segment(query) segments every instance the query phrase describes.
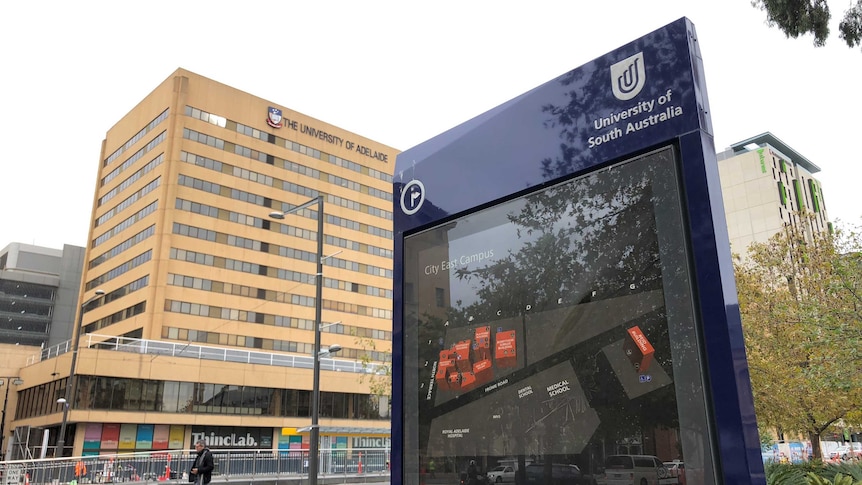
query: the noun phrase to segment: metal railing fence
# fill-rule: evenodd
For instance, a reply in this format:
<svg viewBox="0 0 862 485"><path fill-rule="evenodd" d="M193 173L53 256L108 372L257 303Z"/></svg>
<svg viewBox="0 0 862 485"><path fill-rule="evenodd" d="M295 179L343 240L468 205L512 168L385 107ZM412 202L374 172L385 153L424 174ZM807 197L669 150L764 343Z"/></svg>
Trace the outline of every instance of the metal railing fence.
<svg viewBox="0 0 862 485"><path fill-rule="evenodd" d="M140 482L151 482L188 483L188 473L196 456L194 451L184 450L88 456L67 458L0 461L0 485L50 484L55 483L66 484L75 480L78 484ZM213 482L218 476L228 481L235 478L308 477L308 450L212 450L215 466ZM319 456L319 477L329 477L344 475L367 475L388 476L390 450L377 448L355 449L343 449L321 450Z"/></svg>
<svg viewBox="0 0 862 485"><path fill-rule="evenodd" d="M94 334L84 334L81 340L81 348L96 348L114 351L218 361L251 364L262 364L280 367L313 368L314 361L311 356L255 351L224 347L218 347L186 343L173 342ZM379 364L345 359L321 358L321 370L369 374L386 371L386 367ZM28 359L27 365L31 365L63 354L71 350L70 342L64 342L47 349L43 349L41 353Z"/></svg>

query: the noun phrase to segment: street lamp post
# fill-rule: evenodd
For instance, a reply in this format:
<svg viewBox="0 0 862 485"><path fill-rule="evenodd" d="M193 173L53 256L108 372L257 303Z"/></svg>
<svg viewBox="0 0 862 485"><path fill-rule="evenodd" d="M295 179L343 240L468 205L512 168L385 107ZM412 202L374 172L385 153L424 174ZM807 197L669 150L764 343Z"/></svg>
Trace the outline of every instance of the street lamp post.
<svg viewBox="0 0 862 485"><path fill-rule="evenodd" d="M315 330L313 356L313 386L310 435L309 464L309 485L317 485L317 481L319 465L319 413L320 389L320 364L321 342L323 269L324 223L324 198L322 194L285 212L271 212L270 217L277 219L283 219L287 215L317 204L317 245L315 282L316 286L315 295Z"/></svg>
<svg viewBox="0 0 862 485"><path fill-rule="evenodd" d="M0 454L1 452L0 459L1 461L5 455L3 449L3 445L5 434L6 413L9 397L10 389L13 384L17 386L23 384L23 380L16 376L0 377L0 386L4 385L6 386L5 395L2 411L2 421L0 421Z"/></svg>
<svg viewBox="0 0 862 485"><path fill-rule="evenodd" d="M62 421L55 451L55 457L62 457L65 444L65 434L69 409L73 405L77 381L75 374L78 351L82 329L83 317L85 308L88 304L104 295L105 291L101 289L97 289L94 296L85 301L81 304L77 324L73 331L72 354L70 366L70 370L64 397L56 400L63 405Z"/></svg>

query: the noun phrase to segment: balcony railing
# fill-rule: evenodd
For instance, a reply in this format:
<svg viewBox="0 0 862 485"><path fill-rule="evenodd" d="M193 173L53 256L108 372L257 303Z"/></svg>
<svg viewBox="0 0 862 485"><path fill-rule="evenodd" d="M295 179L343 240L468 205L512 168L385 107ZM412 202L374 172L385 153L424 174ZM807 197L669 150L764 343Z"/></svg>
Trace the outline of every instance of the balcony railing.
<svg viewBox="0 0 862 485"><path fill-rule="evenodd" d="M180 343L96 334L84 334L81 339L81 347L158 356L164 356L249 364L254 364L309 369L313 369L313 357L309 356L244 350L240 349L200 345L191 343ZM384 371L384 367L377 364L345 359L323 358L321 360L321 370L367 374L372 374ZM28 365L55 357L71 350L71 344L67 341L43 350L36 361L36 355L28 361Z"/></svg>

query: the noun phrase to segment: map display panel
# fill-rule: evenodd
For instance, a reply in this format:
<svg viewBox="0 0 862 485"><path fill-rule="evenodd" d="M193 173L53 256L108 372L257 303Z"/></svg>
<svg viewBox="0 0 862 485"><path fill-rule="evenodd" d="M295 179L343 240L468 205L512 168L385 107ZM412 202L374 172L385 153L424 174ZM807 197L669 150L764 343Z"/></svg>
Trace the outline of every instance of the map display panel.
<svg viewBox="0 0 862 485"><path fill-rule="evenodd" d="M510 457L577 465L582 471L598 471L608 443L632 443L630 450L643 450L645 437L660 427L675 435L676 446L661 459L685 459L694 469L705 460L703 449L707 435L700 361L691 302L690 273L686 253L675 150L667 147L440 225L405 238L404 381L420 383L404 390L405 444L421 453L415 459L405 454L406 469L436 460L461 468L466 457L478 458L488 466Z"/></svg>

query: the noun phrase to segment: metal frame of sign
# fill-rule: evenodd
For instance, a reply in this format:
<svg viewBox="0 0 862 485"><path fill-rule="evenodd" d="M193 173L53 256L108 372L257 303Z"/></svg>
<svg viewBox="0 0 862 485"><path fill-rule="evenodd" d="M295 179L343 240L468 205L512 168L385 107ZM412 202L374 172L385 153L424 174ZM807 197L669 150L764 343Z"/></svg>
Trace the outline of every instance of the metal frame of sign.
<svg viewBox="0 0 862 485"><path fill-rule="evenodd" d="M454 219L542 189L572 177L588 174L625 159L670 145L676 151L693 292L692 305L696 317L706 399L704 406L715 478L705 477L703 483L763 483L763 470L719 179L702 62L694 25L684 17L542 85L398 155L394 183L394 287L392 467L392 483L401 483L405 473L416 473L404 467L404 455L418 451L404 448L405 389L412 393L419 382L405 382L404 337L404 274L405 238Z"/></svg>

